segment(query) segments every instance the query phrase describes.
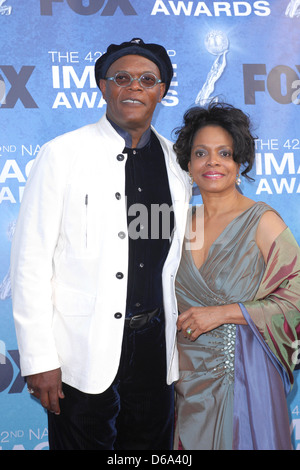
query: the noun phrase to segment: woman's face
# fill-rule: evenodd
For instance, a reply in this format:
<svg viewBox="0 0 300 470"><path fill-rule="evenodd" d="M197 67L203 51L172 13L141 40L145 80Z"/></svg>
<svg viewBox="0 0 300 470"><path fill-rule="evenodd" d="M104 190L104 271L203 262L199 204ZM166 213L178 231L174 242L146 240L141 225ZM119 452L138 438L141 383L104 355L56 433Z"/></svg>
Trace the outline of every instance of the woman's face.
<svg viewBox="0 0 300 470"><path fill-rule="evenodd" d="M188 167L194 181L198 186L201 192L220 192L235 188L236 177L239 172L240 165L233 160L233 140L230 134L224 129L217 125L207 125L196 132L193 140L191 152L191 158Z"/></svg>

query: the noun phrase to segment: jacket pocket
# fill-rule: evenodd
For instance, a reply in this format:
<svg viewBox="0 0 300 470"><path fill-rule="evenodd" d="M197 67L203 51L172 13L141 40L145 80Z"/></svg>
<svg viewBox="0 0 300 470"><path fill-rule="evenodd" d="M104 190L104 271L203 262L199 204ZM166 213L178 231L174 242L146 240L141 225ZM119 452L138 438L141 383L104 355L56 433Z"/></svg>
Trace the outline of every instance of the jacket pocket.
<svg viewBox="0 0 300 470"><path fill-rule="evenodd" d="M55 283L53 291L53 303L55 307L62 315L67 316L89 316L93 314L95 309L95 297L87 294L69 289L57 283Z"/></svg>

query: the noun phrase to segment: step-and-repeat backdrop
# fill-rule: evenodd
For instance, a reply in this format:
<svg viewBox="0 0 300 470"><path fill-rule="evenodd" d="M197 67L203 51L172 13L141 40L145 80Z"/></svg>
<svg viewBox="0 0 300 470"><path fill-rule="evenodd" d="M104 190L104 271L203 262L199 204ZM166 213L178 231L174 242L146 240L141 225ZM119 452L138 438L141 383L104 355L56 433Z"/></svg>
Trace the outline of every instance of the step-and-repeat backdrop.
<svg viewBox="0 0 300 470"><path fill-rule="evenodd" d="M154 124L161 133L173 140L173 130L181 124L183 115L187 108L215 97L241 108L251 116L258 139L256 143L256 165L252 173L255 183L242 183L242 192L253 199L267 202L280 212L300 243L300 211L299 207L300 175L300 0L238 1L155 0L0 0L0 289L0 450L48 449L47 419L43 409L28 393L19 369L19 357L12 316L10 281L10 246L25 184L33 162L42 144L58 135L99 119L107 107L94 81L94 62L106 49L110 43L120 43L140 36L144 41L161 43L168 51L174 67L174 77L167 95L155 113ZM294 448L300 448L300 376L296 370L294 387L289 397L291 432Z"/></svg>

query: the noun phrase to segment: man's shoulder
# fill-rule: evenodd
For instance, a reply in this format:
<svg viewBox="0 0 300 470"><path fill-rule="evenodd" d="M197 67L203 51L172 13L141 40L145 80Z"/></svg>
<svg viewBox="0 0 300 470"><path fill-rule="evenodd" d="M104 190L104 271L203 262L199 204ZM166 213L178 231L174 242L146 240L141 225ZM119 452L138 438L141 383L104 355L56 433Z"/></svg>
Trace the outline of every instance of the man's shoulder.
<svg viewBox="0 0 300 470"><path fill-rule="evenodd" d="M106 141L112 138L116 140L120 139L123 145L123 139L120 138L116 132L107 120L104 114L97 122L91 123L69 131L54 138L45 144L56 149L63 148L64 150L66 146L73 148L93 147L96 139L103 139Z"/></svg>
<svg viewBox="0 0 300 470"><path fill-rule="evenodd" d="M152 126L152 130L160 141L164 143L166 145L172 150L173 150L173 143L167 138L161 134Z"/></svg>
<svg viewBox="0 0 300 470"><path fill-rule="evenodd" d="M168 157L166 161L177 175L183 182L187 189L189 193L191 189L191 187L190 182L187 174L188 173L181 169L181 168L177 160L177 157L173 147L174 143L165 137L160 134L152 127L153 132L154 131L160 142L163 150Z"/></svg>
<svg viewBox="0 0 300 470"><path fill-rule="evenodd" d="M51 164L53 166L58 165L61 169L64 165L69 168L78 156L91 152L91 148L96 147L93 144L96 138L97 132L97 128L96 124L89 124L57 136L42 145L36 160L40 162L43 165Z"/></svg>
<svg viewBox="0 0 300 470"><path fill-rule="evenodd" d="M97 129L97 123L91 123L93 124L88 124L57 136L48 142L46 143L49 145L65 145L63 144L72 145L76 145L84 139L84 141L90 139L94 135L96 136L98 132Z"/></svg>

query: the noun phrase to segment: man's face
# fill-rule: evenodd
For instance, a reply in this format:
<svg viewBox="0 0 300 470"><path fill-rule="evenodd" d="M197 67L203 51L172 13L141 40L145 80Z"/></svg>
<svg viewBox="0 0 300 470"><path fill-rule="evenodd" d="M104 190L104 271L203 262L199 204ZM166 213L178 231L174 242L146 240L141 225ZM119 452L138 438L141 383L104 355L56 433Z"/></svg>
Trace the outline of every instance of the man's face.
<svg viewBox="0 0 300 470"><path fill-rule="evenodd" d="M145 130L150 126L153 114L157 103L162 100L165 90L165 83L156 84L153 88L147 89L143 88L136 79L128 86L123 88L116 85L115 81L108 81L101 78L100 86L103 96L107 103L107 116L114 122L122 128L128 131L140 129ZM106 76L110 77L114 76L117 72L124 71L129 72L133 78L139 78L144 72L152 72L156 77L160 79L160 72L156 64L144 57L137 55L127 55L115 61L108 70Z"/></svg>

